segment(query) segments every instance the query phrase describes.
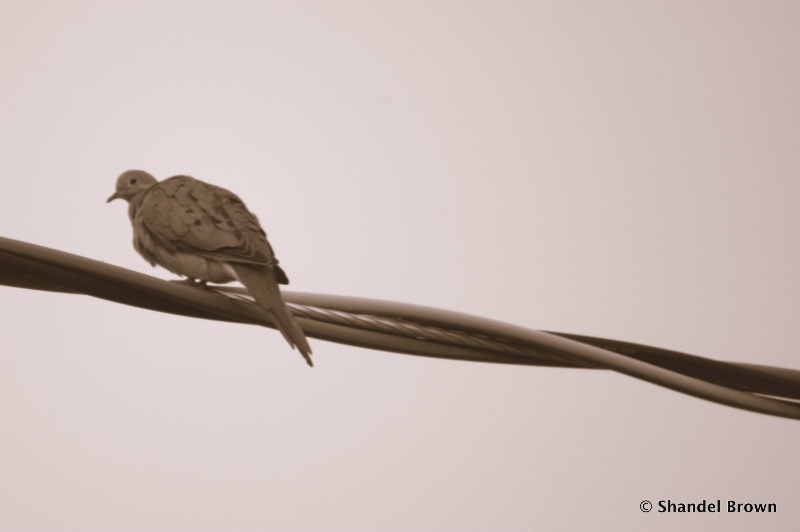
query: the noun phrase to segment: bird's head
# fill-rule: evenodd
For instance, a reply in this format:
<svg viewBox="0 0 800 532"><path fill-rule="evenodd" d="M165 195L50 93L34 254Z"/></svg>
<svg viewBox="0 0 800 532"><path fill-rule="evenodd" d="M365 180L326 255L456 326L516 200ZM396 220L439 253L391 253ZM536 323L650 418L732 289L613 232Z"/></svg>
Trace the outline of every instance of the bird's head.
<svg viewBox="0 0 800 532"><path fill-rule="evenodd" d="M135 196L143 192L158 181L153 176L146 172L139 170L128 170L120 175L116 182L116 190L107 200L108 203L116 199L122 199L129 201Z"/></svg>

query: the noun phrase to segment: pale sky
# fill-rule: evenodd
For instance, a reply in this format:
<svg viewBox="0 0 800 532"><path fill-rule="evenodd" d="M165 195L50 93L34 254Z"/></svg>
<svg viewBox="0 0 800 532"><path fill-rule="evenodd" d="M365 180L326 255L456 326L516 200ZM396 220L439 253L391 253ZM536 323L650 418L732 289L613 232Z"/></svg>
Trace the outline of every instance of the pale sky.
<svg viewBox="0 0 800 532"><path fill-rule="evenodd" d="M161 179L183 173L231 189L258 214L295 290L400 301L450 309L526 326L638 342L724 360L800 368L800 300L798 236L800 229L800 2L610 1L197 2L0 0L0 235L78 254L168 279L175 276L151 267L134 252L125 205L106 202L119 172L139 167ZM793 530L800 519L799 423L712 404L611 372L503 366L425 359L311 340L317 366L311 370L274 330L159 314L87 297L0 287L0 531L264 531ZM778 514L644 514L638 508L642 500L709 501L776 502Z"/></svg>

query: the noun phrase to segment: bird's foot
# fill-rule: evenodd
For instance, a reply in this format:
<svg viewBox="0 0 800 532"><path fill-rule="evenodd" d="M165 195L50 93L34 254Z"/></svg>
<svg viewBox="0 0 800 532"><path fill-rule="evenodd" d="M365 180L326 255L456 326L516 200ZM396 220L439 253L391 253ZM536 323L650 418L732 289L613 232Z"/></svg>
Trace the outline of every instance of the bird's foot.
<svg viewBox="0 0 800 532"><path fill-rule="evenodd" d="M198 280L191 278L179 280L175 280L169 281L178 284L185 285L207 289L208 288L206 280Z"/></svg>

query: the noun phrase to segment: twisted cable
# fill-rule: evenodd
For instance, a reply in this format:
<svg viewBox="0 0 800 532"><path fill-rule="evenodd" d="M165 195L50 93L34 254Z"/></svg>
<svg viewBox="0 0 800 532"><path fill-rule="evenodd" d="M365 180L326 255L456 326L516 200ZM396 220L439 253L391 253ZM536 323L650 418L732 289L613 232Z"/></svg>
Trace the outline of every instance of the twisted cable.
<svg viewBox="0 0 800 532"><path fill-rule="evenodd" d="M733 407L769 415L800 419L800 372L792 369L720 361L639 344L572 334L538 331L465 314L402 303L341 296L283 291L284 297L308 336L365 348L436 358L534 366L584 368L612 370L693 396ZM199 318L274 327L271 317L255 305L243 289L224 287L199 288L163 280L105 263L44 247L0 237L0 284L22 288L82 294L152 310Z"/></svg>

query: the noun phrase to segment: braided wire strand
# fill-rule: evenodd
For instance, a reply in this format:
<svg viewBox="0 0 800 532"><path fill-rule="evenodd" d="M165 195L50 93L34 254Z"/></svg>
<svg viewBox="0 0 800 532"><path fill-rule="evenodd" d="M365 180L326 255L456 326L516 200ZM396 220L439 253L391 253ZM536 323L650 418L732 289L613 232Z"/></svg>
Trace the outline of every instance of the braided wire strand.
<svg viewBox="0 0 800 532"><path fill-rule="evenodd" d="M527 349L498 338L481 337L464 331L449 330L432 326L425 326L407 322L397 321L370 315L356 314L304 305L290 304L298 316L372 330L431 341L476 348L496 352L518 355L529 355L531 351ZM564 357L554 354L537 353L536 356L541 357L544 362L555 362L564 363L568 362Z"/></svg>
<svg viewBox="0 0 800 532"><path fill-rule="evenodd" d="M484 336L464 331L414 323L397 318L391 319L375 315L347 312L339 310L295 303L287 303L296 316L317 321L423 340L458 346L469 347L493 352L532 357L544 364L555 363L562 365L575 365L569 359L556 353L538 350L534 354L530 348L517 345L502 338ZM227 297L245 301L253 302L252 296L226 287L217 287L218 291Z"/></svg>

